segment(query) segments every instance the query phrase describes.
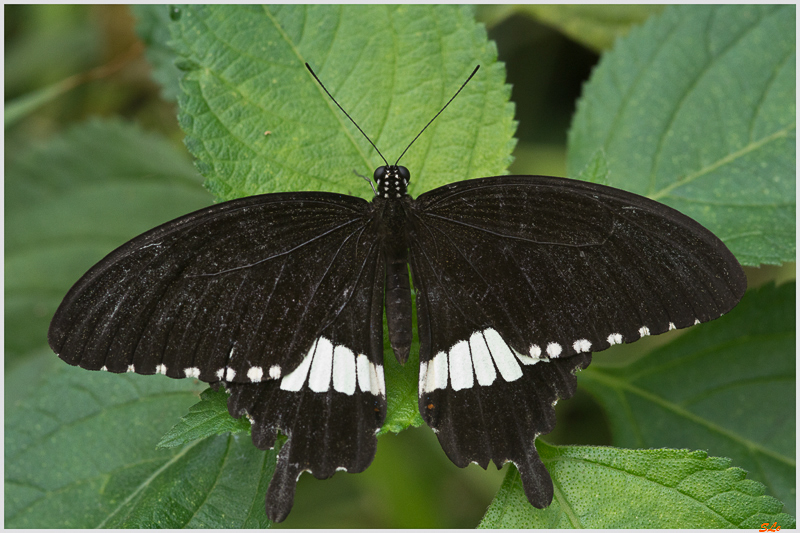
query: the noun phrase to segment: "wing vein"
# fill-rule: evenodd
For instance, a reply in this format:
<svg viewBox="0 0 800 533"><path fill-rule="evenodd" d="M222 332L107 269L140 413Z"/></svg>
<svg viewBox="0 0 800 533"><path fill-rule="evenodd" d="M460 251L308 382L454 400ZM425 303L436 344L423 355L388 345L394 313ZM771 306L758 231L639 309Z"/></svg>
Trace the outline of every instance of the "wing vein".
<svg viewBox="0 0 800 533"><path fill-rule="evenodd" d="M428 212L424 212L425 215L434 218L455 224L461 225L472 229L503 238L517 240L534 244L541 245L562 246L572 248L577 248L601 246L605 244L609 236L606 236L602 242L579 244L562 243L558 242L540 241L529 239L523 237L505 234L493 231L487 228L457 220L447 217Z"/></svg>
<svg viewBox="0 0 800 533"><path fill-rule="evenodd" d="M492 289L492 284L489 283L484 275L473 263L456 244L448 234L440 228L434 227L433 229L443 235L452 248L458 252L466 263L488 288ZM512 325L520 338L524 338L524 335L513 319L513 316L504 300L498 296L496 291L490 290L493 298L509 320L508 323ZM488 318L484 315L484 319L488 322L481 326L496 326L495 322L490 324ZM425 223L420 220L423 225Z"/></svg>
<svg viewBox="0 0 800 533"><path fill-rule="evenodd" d="M346 222L310 239L307 240L290 249L259 260L253 263L211 273L204 273L186 276L187 278L196 277L207 277L220 275L244 269L251 268L265 262L281 256L288 255L305 246L353 223L360 221L359 217Z"/></svg>
<svg viewBox="0 0 800 533"><path fill-rule="evenodd" d="M309 296L308 301L313 301L314 297L325 279L330 275L333 265L336 263L336 259L342 251L345 245L354 235L360 231L363 232L366 227L366 224L358 228L357 228L344 239L339 245L334 255L331 259L317 282L314 286L313 290ZM298 319L298 324L306 317L309 309L306 306ZM297 337L297 332L292 338L292 345L294 345ZM348 297L352 297L352 295L355 291L351 290ZM326 328L319 328L318 332L322 331ZM350 287L352 288L356 283L354 282ZM355 280L358 281L358 275ZM363 271L363 265L362 268L360 272ZM338 316L338 311L335 315ZM342 311L340 307L339 312Z"/></svg>

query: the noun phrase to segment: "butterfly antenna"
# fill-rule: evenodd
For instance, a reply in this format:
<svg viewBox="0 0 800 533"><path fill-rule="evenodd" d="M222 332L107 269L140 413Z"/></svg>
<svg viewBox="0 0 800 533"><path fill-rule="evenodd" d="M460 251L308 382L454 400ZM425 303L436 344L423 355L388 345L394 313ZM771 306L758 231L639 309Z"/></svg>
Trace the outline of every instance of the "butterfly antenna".
<svg viewBox="0 0 800 533"><path fill-rule="evenodd" d="M353 170L354 174L359 177L365 180L370 185L372 189L374 194L377 195L377 192L371 180L367 177L360 174L355 170Z"/></svg>
<svg viewBox="0 0 800 533"><path fill-rule="evenodd" d="M451 98L443 107L426 125L412 141L396 161L395 166L399 163L399 161L413 144L422 134L427 128L445 109L455 98L472 78L474 77L481 65L478 65L473 71L467 79Z"/></svg>
<svg viewBox="0 0 800 533"><path fill-rule="evenodd" d="M331 99L347 117L355 126L370 143L380 156L383 160L387 166L389 166L388 162L378 149L377 147L358 125L342 107L325 87L306 61L305 65L311 74Z"/></svg>

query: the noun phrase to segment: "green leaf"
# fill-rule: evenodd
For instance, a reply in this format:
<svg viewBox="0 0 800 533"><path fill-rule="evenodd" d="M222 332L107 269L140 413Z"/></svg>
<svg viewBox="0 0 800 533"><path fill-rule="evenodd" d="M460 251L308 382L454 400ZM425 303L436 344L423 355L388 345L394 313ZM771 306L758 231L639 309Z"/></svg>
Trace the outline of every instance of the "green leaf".
<svg viewBox="0 0 800 533"><path fill-rule="evenodd" d="M143 132L140 128L117 121L94 120L73 127L44 144L11 158L6 167L5 182L5 261L6 363L14 360L15 356L45 344L49 321L67 290L91 266L116 247L138 234L168 220L210 204L211 197L200 187L200 179L186 155L172 147L164 137Z"/></svg>
<svg viewBox="0 0 800 533"><path fill-rule="evenodd" d="M471 8L455 6L324 5L306 6L186 6L179 20L170 26L177 53L184 58L180 121L187 135L186 141L212 191L221 199L286 190L327 190L371 198L372 190L352 172L369 175L384 162L308 73L303 62L309 62L328 89L393 164L428 121L437 113L479 63L481 70L449 108L422 135L401 161L412 173L410 192L414 194L455 180L503 173L509 164L515 124L503 65L497 62L495 45L487 40L485 29L474 21Z"/></svg>
<svg viewBox="0 0 800 533"><path fill-rule="evenodd" d="M604 408L617 446L643 448L667 446L699 448L732 458L736 464L750 472L751 477L767 485L771 494L786 502L789 512L795 512L795 436L796 432L795 325L795 284L790 283L777 287L770 285L748 291L738 306L722 319L694 327L669 344L622 368L594 366L579 374L579 385L596 397Z"/></svg>
<svg viewBox="0 0 800 533"><path fill-rule="evenodd" d="M226 436L198 441L185 447L157 451L154 444L175 418L197 399L200 386L195 380L173 380L165 377L91 372L64 364L46 349L8 373L7 380L13 384L30 377L32 365L39 379L5 397L5 526L13 528L222 527L262 527L267 525L263 500L266 486L273 473L275 454L256 450L247 437Z"/></svg>
<svg viewBox="0 0 800 533"><path fill-rule="evenodd" d="M660 13L665 7L658 5L604 5L596 4L588 5L566 4L553 5L541 4L518 5L516 11L527 14L559 30L571 38L598 52L611 48L617 38L628 33L632 26L642 23L650 16Z"/></svg>
<svg viewBox="0 0 800 533"><path fill-rule="evenodd" d="M146 56L152 67L152 77L161 85L163 98L170 101L176 101L180 92L179 80L181 76L181 72L175 65L176 54L168 44L170 37L169 25L172 20L171 15L177 9L171 6L154 4L135 4L130 7L138 20L136 27L136 31L141 40L146 44Z"/></svg>
<svg viewBox="0 0 800 533"><path fill-rule="evenodd" d="M5 458L5 526L18 528L217 527L262 527L268 524L262 499L274 467L274 453L265 454L255 449L248 438L220 437L169 450L155 450L156 440L195 399L201 386L194 380L174 380L157 376L113 375L70 367L48 352L22 363L6 377L12 383L31 374L27 367L33 365L40 376L35 385L6 397Z"/></svg>
<svg viewBox="0 0 800 533"><path fill-rule="evenodd" d="M687 214L719 236L743 264L778 263L795 259L795 10L791 5L684 6L670 7L619 41L612 52L605 54L586 86L570 131L568 163L573 172L584 167L598 149L604 149L611 172L611 184L655 199Z"/></svg>
<svg viewBox="0 0 800 533"><path fill-rule="evenodd" d="M592 182L604 185L608 185L610 172L608 166L603 150L601 149L596 151L592 158L580 172L576 178L577 180Z"/></svg>
<svg viewBox="0 0 800 533"><path fill-rule="evenodd" d="M543 510L533 508L524 496L518 472L514 467L509 470L498 494L480 524L482 528L723 528L756 528L765 522L778 522L782 529L795 527L795 518L781 512L782 504L774 498L763 495L764 488L760 483L746 479L744 470L730 467L729 459L708 456L702 451L661 449L651 450L628 450L606 447L550 446L539 441L538 446L542 459L554 479L555 489L554 504Z"/></svg>
<svg viewBox="0 0 800 533"><path fill-rule="evenodd" d="M388 432L397 433L409 427L418 427L424 424L418 408L418 396L419 352L417 340L413 343L411 353L405 366L401 366L397 361L392 350L388 345L388 337L385 333L384 366L387 394L387 414L378 436Z"/></svg>
<svg viewBox="0 0 800 533"><path fill-rule="evenodd" d="M233 434L246 433L249 437L250 429L250 422L245 416L235 419L230 416L227 409L227 402L229 395L223 390L216 391L210 388L202 392L200 396L201 401L191 407L186 415L162 437L156 448L170 448L179 446L209 437L229 433Z"/></svg>

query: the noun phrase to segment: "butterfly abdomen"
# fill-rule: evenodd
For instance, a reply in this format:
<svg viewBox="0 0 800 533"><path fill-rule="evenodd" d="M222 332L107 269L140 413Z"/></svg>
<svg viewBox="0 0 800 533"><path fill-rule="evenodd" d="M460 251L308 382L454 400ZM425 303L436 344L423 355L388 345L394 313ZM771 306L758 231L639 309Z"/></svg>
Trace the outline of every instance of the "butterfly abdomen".
<svg viewBox="0 0 800 533"><path fill-rule="evenodd" d="M398 361L403 365L408 358L412 339L412 306L408 266L408 249L409 245L405 211L403 203L411 200L407 195L399 199L394 198L386 199L377 196L373 202L376 208L382 210L381 223L381 233L386 275L385 292L385 306L390 344Z"/></svg>

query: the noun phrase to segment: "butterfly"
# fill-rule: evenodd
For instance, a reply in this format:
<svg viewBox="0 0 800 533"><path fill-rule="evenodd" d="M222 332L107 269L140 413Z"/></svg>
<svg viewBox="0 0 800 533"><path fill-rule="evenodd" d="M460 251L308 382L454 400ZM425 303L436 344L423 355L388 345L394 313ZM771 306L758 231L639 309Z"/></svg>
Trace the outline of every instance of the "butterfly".
<svg viewBox="0 0 800 533"><path fill-rule="evenodd" d="M253 443L260 449L273 449L279 431L289 437L281 449L265 499L268 518L281 522L291 511L297 479L306 470L322 480L341 470L360 473L371 464L387 409L383 365L383 319L385 310L390 345L399 363L407 362L412 344L412 279L416 297L419 345L419 411L450 459L458 466L515 463L527 498L537 509L547 507L553 499L553 483L534 446L535 438L554 429L554 402L575 394L575 372L589 365L592 353L622 343L715 319L735 307L746 289L746 276L732 253L711 232L680 212L638 195L598 184L554 177L505 175L455 182L411 198L406 192L411 178L408 168L387 163L374 171L373 200L322 192L275 193L236 199L193 212L148 231L116 249L88 271L68 292L53 318L48 337L51 348L67 363L87 369L193 378L227 388L229 414L251 419ZM476 74L477 67L439 114Z"/></svg>

